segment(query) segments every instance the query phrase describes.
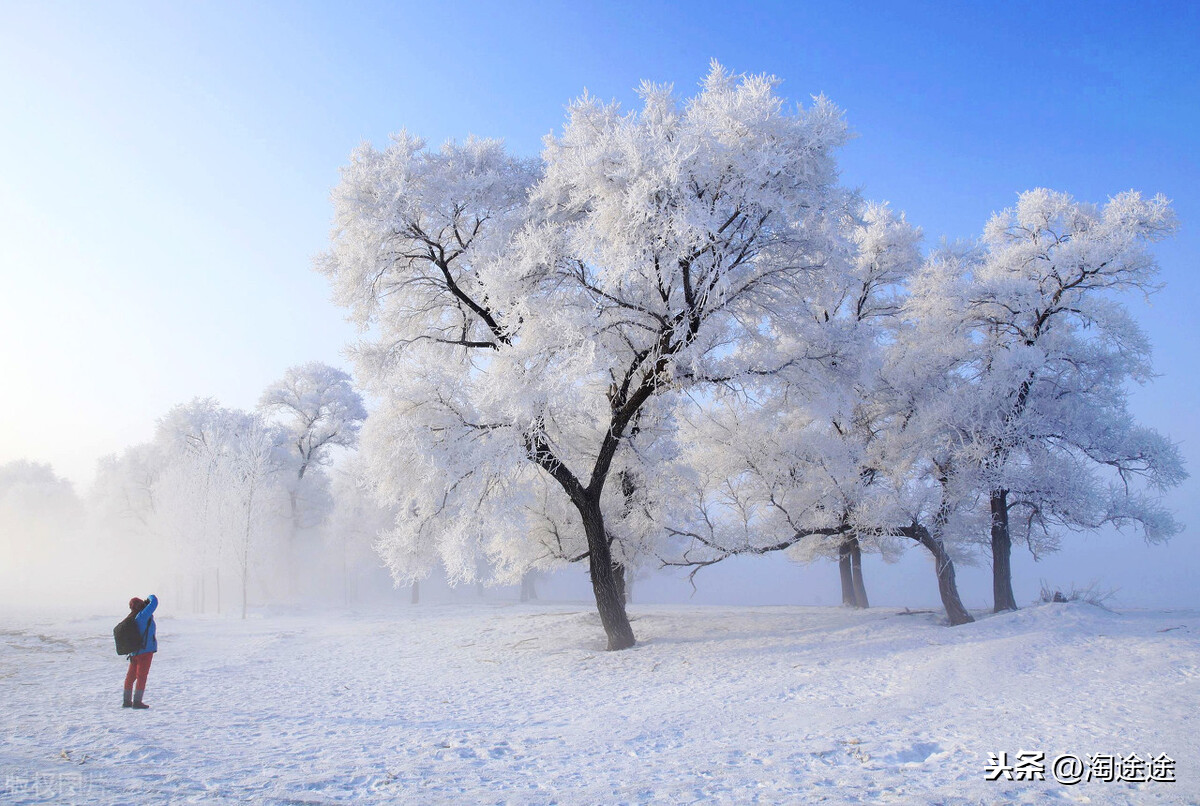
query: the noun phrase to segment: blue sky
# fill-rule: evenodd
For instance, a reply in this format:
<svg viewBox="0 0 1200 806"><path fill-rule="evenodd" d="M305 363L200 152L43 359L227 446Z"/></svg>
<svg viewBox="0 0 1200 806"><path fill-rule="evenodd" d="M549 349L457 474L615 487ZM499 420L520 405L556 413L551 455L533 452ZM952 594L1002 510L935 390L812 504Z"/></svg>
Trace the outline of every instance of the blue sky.
<svg viewBox="0 0 1200 806"><path fill-rule="evenodd" d="M1134 307L1152 337L1162 378L1134 396L1143 420L1182 441L1193 472L1198 468L1197 297L1196 255L1200 253L1200 56L1200 7L1192 4L738 3L354 3L9 3L0 7L0 294L0 462L23 457L47 462L85 487L97 457L150 437L157 416L198 394L245 408L288 366L312 359L341 363L341 347L354 336L309 263L327 240L330 190L352 147L405 127L435 143L470 133L503 137L515 151L536 154L542 136L561 125L564 105L583 91L632 104L639 81L672 82L689 95L714 57L735 71L775 73L788 97L803 102L822 92L843 108L858 137L842 153L843 178L870 198L887 200L925 230L928 242L976 235L991 212L1012 203L1020 190L1044 185L1096 202L1129 188L1171 197L1182 222L1181 235L1158 249L1167 291ZM1178 585L1200 557L1188 532L1147 560ZM1172 495L1185 522L1200 524L1195 481Z"/></svg>

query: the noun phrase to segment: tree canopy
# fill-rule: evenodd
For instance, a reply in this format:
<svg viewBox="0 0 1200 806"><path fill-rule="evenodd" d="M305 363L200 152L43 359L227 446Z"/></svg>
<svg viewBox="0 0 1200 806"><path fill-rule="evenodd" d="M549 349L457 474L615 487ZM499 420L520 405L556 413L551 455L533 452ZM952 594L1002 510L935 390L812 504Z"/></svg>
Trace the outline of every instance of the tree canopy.
<svg viewBox="0 0 1200 806"><path fill-rule="evenodd" d="M649 560L702 565L734 554L790 548L803 557L837 554L844 539L888 553L910 538L931 551L952 623L970 620L954 589L952 557L969 555L972 541L961 537L987 523L988 495L999 489L1025 491L1011 503L1041 528L1139 520L1155 535L1171 528L1148 498L1112 487L1107 505L1080 502L1096 491L1046 485L1085 460L1167 485L1183 477L1169 442L1132 427L1123 407L1123 381L1145 377L1143 343L1118 303L1090 292L1147 289L1153 262L1143 246L1172 228L1167 203L1125 193L1098 211L1044 190L1024 194L1016 210L994 218L976 249L920 254L919 233L899 215L839 185L835 153L849 135L841 111L821 96L805 108L788 105L771 77L736 75L715 64L695 95L683 100L669 87L643 83L633 112L585 95L569 105L565 123L536 161L509 155L500 141L472 138L435 149L403 131L385 149L357 148L335 191L331 246L316 262L365 335L354 351L358 376L380 403L363 427L363 475L397 517L377 545L397 580L415 580L441 562L456 580L472 579L483 557L501 580L515 581L531 569L586 559L610 649L634 643L620 592L625 568ZM1096 406L1110 414L1101 428L1084 424ZM1029 422L1014 438L1014 418Z"/></svg>

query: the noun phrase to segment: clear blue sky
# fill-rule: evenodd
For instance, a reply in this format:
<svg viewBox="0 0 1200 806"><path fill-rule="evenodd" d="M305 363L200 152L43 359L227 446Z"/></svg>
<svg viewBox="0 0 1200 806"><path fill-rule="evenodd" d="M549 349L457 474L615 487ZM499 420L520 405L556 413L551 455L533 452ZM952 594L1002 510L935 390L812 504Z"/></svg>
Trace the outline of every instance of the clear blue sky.
<svg viewBox="0 0 1200 806"><path fill-rule="evenodd" d="M1158 249L1168 290L1136 308L1152 337L1162 378L1134 398L1144 420L1182 441L1193 472L1198 470L1197 275L1200 223L1200 13L1196 4L1014 3L443 3L70 3L8 1L0 28L0 410L0 462L23 457L52 463L58 471L86 486L97 457L150 437L156 418L172 405L202 394L250 408L263 387L290 365L313 359L341 363L340 349L353 335L308 263L327 240L330 189L353 146L405 127L435 142L472 133L505 138L514 150L534 155L543 135L561 125L564 105L583 90L630 103L641 79L670 82L689 95L714 57L735 71L775 73L793 100L823 92L843 108L858 138L843 151L843 177L870 198L888 200L926 230L927 241L976 235L991 212L1012 203L1020 190L1043 185L1098 202L1129 187L1172 198L1183 225L1180 236ZM1175 575L1192 570L1200 553L1177 546L1149 557ZM1173 495L1184 520L1200 527L1195 481Z"/></svg>

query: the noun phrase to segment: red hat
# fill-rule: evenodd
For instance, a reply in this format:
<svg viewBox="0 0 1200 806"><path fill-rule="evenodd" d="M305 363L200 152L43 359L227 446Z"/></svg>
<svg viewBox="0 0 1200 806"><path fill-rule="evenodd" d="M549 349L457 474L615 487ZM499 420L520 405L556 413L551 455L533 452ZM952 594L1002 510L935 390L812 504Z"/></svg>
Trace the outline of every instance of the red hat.
<svg viewBox="0 0 1200 806"><path fill-rule="evenodd" d="M132 597L129 602L129 607L131 611L140 611L145 605L145 601L137 597Z"/></svg>

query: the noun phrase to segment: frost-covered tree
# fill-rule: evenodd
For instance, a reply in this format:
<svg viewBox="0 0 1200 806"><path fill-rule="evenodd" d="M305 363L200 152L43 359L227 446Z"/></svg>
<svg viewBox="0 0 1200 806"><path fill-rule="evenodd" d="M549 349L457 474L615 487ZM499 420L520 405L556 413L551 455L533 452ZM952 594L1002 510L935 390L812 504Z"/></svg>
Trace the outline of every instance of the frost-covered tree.
<svg viewBox="0 0 1200 806"><path fill-rule="evenodd" d="M288 434L282 428L269 423L257 414L220 407L212 400L199 400L173 409L160 421L157 441L164 445L172 459L170 468L176 479L176 503L170 510L177 525L183 525L198 514L206 531L201 537L200 553L221 568L222 560L231 561L240 581L241 615L246 616L252 559L269 533L272 516L278 516L284 486L281 472L285 466Z"/></svg>
<svg viewBox="0 0 1200 806"><path fill-rule="evenodd" d="M279 498L285 485L280 477L287 460L285 441L288 435L284 430L267 422L258 414L233 412L230 416L233 438L220 466L226 490L232 554L240 575L241 591L241 618L246 618L252 555L257 548L256 542L269 533L269 521L273 515L278 515Z"/></svg>
<svg viewBox="0 0 1200 806"><path fill-rule="evenodd" d="M439 556L452 575L471 578L477 552L512 581L539 562L587 558L599 613L612 650L634 644L613 563L652 538L634 527L658 502L611 483L616 473L653 471L674 451L675 413L690 397L731 377L768 375L806 359L807 298L835 257L849 196L837 187L833 151L847 139L841 113L822 98L807 109L788 109L768 77L734 76L715 65L697 95L683 103L666 87L643 85L641 109L630 114L586 96L572 104L561 136L547 138L541 164L511 158L498 142L472 139L431 152L420 140L402 133L382 152L366 145L355 152L336 192L332 249L318 261L341 303L378 337L357 351L358 374L383 403L364 428L363 445L380 496L402 503L395 527L380 547L397 577L417 576Z"/></svg>
<svg viewBox="0 0 1200 806"><path fill-rule="evenodd" d="M183 598L185 583L191 587L192 607L202 612L208 608L210 587L217 612L221 610L221 563L226 549L217 526L218 500L216 455L205 447L220 442L216 437L220 406L212 399L198 399L175 407L159 420L153 440L100 459L90 498L102 534L112 552L137 558L136 565L143 574L176 581L175 597ZM207 434L207 439L189 440L186 434Z"/></svg>
<svg viewBox="0 0 1200 806"><path fill-rule="evenodd" d="M185 579L191 588L192 609L204 611L207 576L215 567L203 561L201 546L205 514L203 510L192 512L190 520L173 523L177 493L191 485L183 484L183 475L169 462L169 455L157 441L129 446L118 454L104 456L98 461L96 475L89 494L89 508L98 544L116 568L106 572L121 582L151 584L174 580L173 588L164 588L180 602L184 597ZM219 584L219 572L214 572L212 583Z"/></svg>
<svg viewBox="0 0 1200 806"><path fill-rule="evenodd" d="M844 386L847 393L839 407L809 406L819 414L827 436L837 443L828 456L844 455L848 459L838 471L831 471L832 463L822 456L809 471L829 476L842 492L842 522L850 525L862 521L857 511L877 507L879 479L885 472L874 444L883 426L886 413L886 388L882 383L882 363L887 360L884 345L894 341L902 309L904 284L920 264L920 232L883 204L867 204L852 232L854 245L851 263L840 287L830 289L833 293L814 299L813 317L831 331L830 341L853 345L836 351L850 356L840 371L831 373L824 386ZM894 556L897 546L872 522L864 530L856 529L831 537L812 535L791 551L792 556L837 556L844 604L862 608L869 606L862 570L862 550L865 544L887 558ZM839 369L835 360L830 368ZM827 396L816 390L818 398Z"/></svg>
<svg viewBox="0 0 1200 806"><path fill-rule="evenodd" d="M286 369L282 378L268 386L259 400L259 411L281 423L286 433L286 470L282 471L288 493L287 573L289 589L294 592L300 584L301 555L318 549L313 530L328 517L334 505L329 475L323 470L331 463L335 447L351 449L357 445L358 434L366 413L361 396L353 387L350 376L341 370L319 362L311 362ZM309 535L309 540L299 539L302 534Z"/></svg>
<svg viewBox="0 0 1200 806"><path fill-rule="evenodd" d="M700 467L676 494L664 489L658 495L689 503L674 515L688 526L670 525L669 530L681 539L665 564L698 569L736 555L786 551L794 559L838 558L842 573L844 602L866 606L865 586L854 556L866 547L891 560L911 539L930 552L943 602L951 625L972 621L958 595L947 526L963 507L938 480L937 461L946 436L915 415L927 408L931 391L953 379L938 347L926 349L926 332L915 325L904 287L922 262L917 247L919 234L883 206L866 205L852 230L852 243L841 272L827 274L823 290L810 296L808 316L813 326L808 348L824 354L824 361L804 363L802 372L786 373L769 387L728 387L729 393L697 406L690 418L684 467ZM655 483L679 483L660 472Z"/></svg>
<svg viewBox="0 0 1200 806"><path fill-rule="evenodd" d="M225 461L233 436L233 421L214 398L197 399L175 406L158 421L154 440L162 465L156 488L156 513L161 547L168 548L172 560L191 571L199 590L199 610L207 611L209 579L211 573L217 613L222 609L222 569L232 557L229 530L225 528Z"/></svg>
<svg viewBox="0 0 1200 806"><path fill-rule="evenodd" d="M1149 246L1174 232L1177 221L1163 197L1147 199L1135 192L1121 193L1101 206L1076 202L1065 194L1040 189L1021 194L1015 207L996 214L988 223L977 253L961 263L966 278L941 290L956 289L948 326L970 334L959 371L971 380L968 397L959 397L952 417L963 439L959 462L964 471L975 474L989 501L995 611L1017 608L1012 590L1010 556L1014 533L1035 551L1054 549L1062 530L1096 529L1105 524L1137 527L1150 542L1166 539L1180 528L1153 492L1178 484L1186 477L1179 452L1167 438L1134 422L1127 405L1128 382L1144 383L1152 377L1149 342L1121 300L1125 293L1147 294L1155 289L1158 267Z"/></svg>
<svg viewBox="0 0 1200 806"><path fill-rule="evenodd" d="M885 469L880 478L890 489L889 495L900 514L895 534L914 540L929 552L933 563L939 594L951 625L973 622L957 591L955 561L973 560L971 540L965 538L979 528L979 495L958 470L955 460L961 439L944 415L955 407L955 393L965 382L956 371L959 355L955 341L937 327L939 322L928 315L931 306L924 289L940 286L945 275L946 255L936 253L911 280L903 311L903 325L895 331L895 340L888 345L882 376L885 404L877 439L873 443L877 467Z"/></svg>
<svg viewBox="0 0 1200 806"><path fill-rule="evenodd" d="M145 536L153 533L153 519L156 511L155 491L164 463L156 445L148 443L129 447L119 455L109 455L99 459L96 478L90 496L92 509L102 522L111 523Z"/></svg>
<svg viewBox="0 0 1200 806"><path fill-rule="evenodd" d="M173 408L159 421L153 442L128 448L121 456L102 459L92 498L103 519L124 535L122 550L134 553L158 574L192 580L194 608L206 611L211 581L217 613L222 612L223 572L232 572L241 586L244 615L249 582L257 559L271 563L276 550L270 539L284 507L285 484L280 472L286 460L286 433L256 414L221 407L214 399L197 399Z"/></svg>
<svg viewBox="0 0 1200 806"><path fill-rule="evenodd" d="M297 484L290 490L292 522L298 527L302 519L299 505L300 487L310 469L328 465L334 447L351 448L356 446L361 423L367 417L361 396L353 387L350 376L343 371L319 362L311 362L286 369L283 377L266 388L259 402L259 410L280 419L286 429L290 464L294 467Z"/></svg>

